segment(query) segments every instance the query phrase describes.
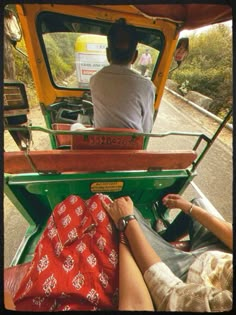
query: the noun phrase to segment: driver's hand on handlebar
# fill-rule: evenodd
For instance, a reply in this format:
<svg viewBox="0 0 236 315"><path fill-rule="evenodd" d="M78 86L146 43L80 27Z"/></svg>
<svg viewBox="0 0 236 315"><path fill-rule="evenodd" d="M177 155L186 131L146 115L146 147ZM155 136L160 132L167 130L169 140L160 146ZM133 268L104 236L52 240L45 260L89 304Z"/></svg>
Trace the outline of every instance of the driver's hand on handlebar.
<svg viewBox="0 0 236 315"><path fill-rule="evenodd" d="M116 199L111 203L108 205L103 201L102 200L102 204L104 208L110 216L116 225L117 225L118 221L120 218L128 215L133 214L133 202L129 196L124 196L126 197L121 197L117 199Z"/></svg>

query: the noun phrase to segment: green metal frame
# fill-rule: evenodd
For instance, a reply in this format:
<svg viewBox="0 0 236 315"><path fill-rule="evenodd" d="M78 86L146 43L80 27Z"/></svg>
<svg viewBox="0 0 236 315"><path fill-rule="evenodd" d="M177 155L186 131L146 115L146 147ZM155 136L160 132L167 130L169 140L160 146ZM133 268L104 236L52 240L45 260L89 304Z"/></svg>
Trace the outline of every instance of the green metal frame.
<svg viewBox="0 0 236 315"><path fill-rule="evenodd" d="M102 193L108 194L112 199L127 195L131 197L135 205L142 213L145 218L149 219L152 225L160 217L165 219L168 214L165 207L161 201L164 195L168 193L179 193L183 192L197 173L192 171L187 170L131 171L70 174L40 174L34 173L13 175L5 174L4 189L7 196L22 215L29 222L29 227L17 253L12 262L13 265L25 262L31 260L37 242L52 211L55 206L69 195L73 194L78 195L85 199L87 199L97 192L92 190L92 183L107 183L108 187L107 191L102 191ZM109 185L114 188L114 183L118 183L118 187L117 191L110 191Z"/></svg>
<svg viewBox="0 0 236 315"><path fill-rule="evenodd" d="M70 195L75 194L80 196L84 199L88 199L95 193L102 193L107 194L113 199L121 196L128 195L132 198L134 204L141 212L145 218L149 219L153 226L157 218L167 219L168 215L168 211L161 201L164 196L168 193L175 193L182 194L196 175L196 168L214 141L229 119L232 113L232 110L226 116L211 139L202 133L180 132L170 132L159 134L146 134L138 133L149 139L152 137L164 137L172 135L187 136L194 136L198 138L192 150L197 150L202 142L205 141L205 146L190 167L186 169L164 170L119 171L107 172L62 174L48 173L10 174L4 174L4 192L25 219L29 222L29 227L21 244L12 262L12 266L31 260L35 247L49 217L56 205ZM82 134L85 138L90 133L95 133L94 131L71 131L55 130L34 126L21 127L17 126L12 126L5 129L20 130L27 128L30 132L35 131L40 131L45 132L54 137L57 134ZM104 188L96 190L92 189L94 183L101 184ZM96 131L97 134L115 134L111 132ZM127 132L126 135L137 136L137 133ZM116 135L124 135L124 132L115 132Z"/></svg>
<svg viewBox="0 0 236 315"><path fill-rule="evenodd" d="M137 132L111 131L85 130L87 129L74 131L66 130L55 130L47 128L36 126L6 126L5 129L8 130L13 130L24 131L28 130L30 132L36 131L40 131L49 134L52 146L56 146L51 149L58 149L55 142L55 135L84 135L85 139L89 134L106 135L115 135L119 136L130 135L134 137L141 136L145 138L143 149L145 149L144 145L145 146L151 138L160 138L170 136L186 136L197 137L197 141L192 150L196 150L201 142L201 141L205 141L207 146L212 145L212 139L208 137L204 134L199 132L175 132L175 131L160 133L151 133L153 134ZM202 155L202 151L199 156L201 159Z"/></svg>

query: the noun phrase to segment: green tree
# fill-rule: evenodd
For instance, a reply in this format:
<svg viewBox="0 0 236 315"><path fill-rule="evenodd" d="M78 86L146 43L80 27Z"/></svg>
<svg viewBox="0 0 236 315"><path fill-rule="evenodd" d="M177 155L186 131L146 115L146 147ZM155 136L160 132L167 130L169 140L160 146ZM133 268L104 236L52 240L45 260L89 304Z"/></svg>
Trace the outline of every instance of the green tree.
<svg viewBox="0 0 236 315"><path fill-rule="evenodd" d="M71 40L68 40L70 34L65 34L63 37L60 33L58 34L48 34L44 35L44 41L46 48L48 58L54 81L58 84L62 81L68 76L75 70L74 65L75 64L74 59L74 50L72 53L72 48L74 48L74 45L72 45ZM74 35L73 38L74 41Z"/></svg>

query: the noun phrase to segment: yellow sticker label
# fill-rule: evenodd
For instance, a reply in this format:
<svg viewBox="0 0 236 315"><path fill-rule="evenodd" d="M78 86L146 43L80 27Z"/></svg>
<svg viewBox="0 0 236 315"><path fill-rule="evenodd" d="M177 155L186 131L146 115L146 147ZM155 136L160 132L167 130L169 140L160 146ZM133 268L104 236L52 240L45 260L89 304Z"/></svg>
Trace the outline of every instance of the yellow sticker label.
<svg viewBox="0 0 236 315"><path fill-rule="evenodd" d="M91 191L95 193L102 192L117 192L122 190L123 189L123 185L124 183L120 181L116 182L98 182L92 183L91 187Z"/></svg>

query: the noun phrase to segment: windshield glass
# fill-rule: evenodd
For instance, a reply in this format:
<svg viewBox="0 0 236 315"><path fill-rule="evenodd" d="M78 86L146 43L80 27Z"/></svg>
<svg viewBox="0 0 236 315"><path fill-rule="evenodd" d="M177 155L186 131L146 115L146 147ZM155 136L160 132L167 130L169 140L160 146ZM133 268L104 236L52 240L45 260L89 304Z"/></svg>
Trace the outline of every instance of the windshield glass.
<svg viewBox="0 0 236 315"><path fill-rule="evenodd" d="M52 83L58 87L73 89L89 89L89 81L91 76L103 67L109 64L106 56L107 38L107 33L111 24L104 22L91 20L59 14L44 12L38 17L38 31L43 51ZM151 79L159 61L164 44L163 34L157 30L146 30L138 28L139 37L138 50L138 57L136 61L132 66L133 70L138 72Z"/></svg>

